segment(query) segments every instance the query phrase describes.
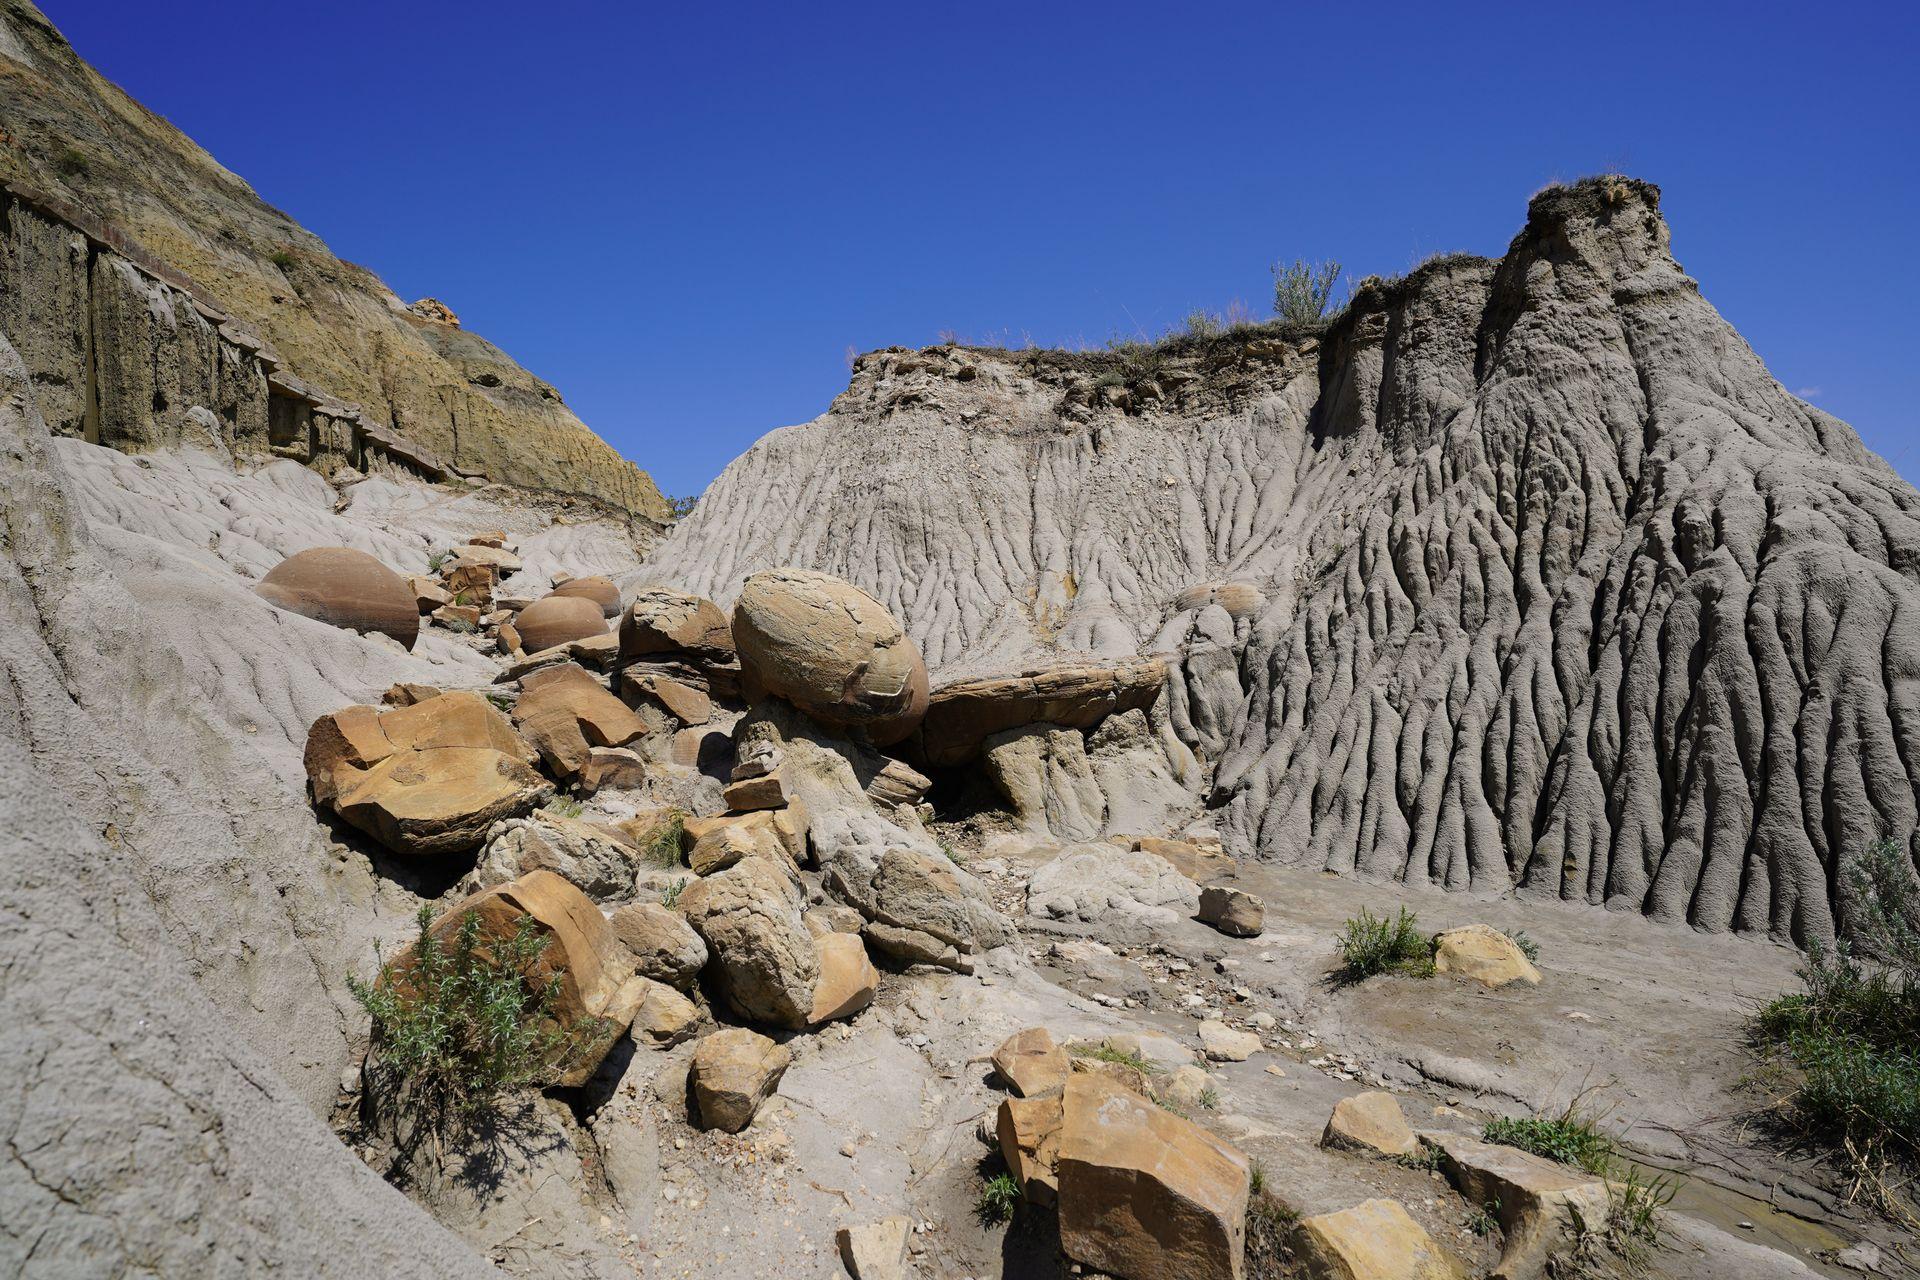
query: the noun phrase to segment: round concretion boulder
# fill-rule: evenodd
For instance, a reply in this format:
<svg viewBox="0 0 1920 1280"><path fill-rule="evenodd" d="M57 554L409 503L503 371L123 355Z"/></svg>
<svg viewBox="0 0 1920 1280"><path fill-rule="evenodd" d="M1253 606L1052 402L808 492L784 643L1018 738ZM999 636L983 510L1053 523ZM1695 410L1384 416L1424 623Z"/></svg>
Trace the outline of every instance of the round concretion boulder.
<svg viewBox="0 0 1920 1280"><path fill-rule="evenodd" d="M543 598L520 612L514 622L524 650L530 654L566 643L605 634L608 627L599 603L584 597L553 594Z"/></svg>
<svg viewBox="0 0 1920 1280"><path fill-rule="evenodd" d="M858 587L829 575L784 567L755 574L745 580L733 612L732 634L741 661L743 686L751 699L768 692L792 703L816 721L832 727L864 730L870 742L883 746L906 738L926 715L929 693L928 674L920 652L888 610Z"/></svg>
<svg viewBox="0 0 1920 1280"><path fill-rule="evenodd" d="M297 553L278 564L255 588L256 593L281 608L340 628L389 635L411 651L418 636L419 618L417 598L405 579L368 554L347 547L320 547Z"/></svg>
<svg viewBox="0 0 1920 1280"><path fill-rule="evenodd" d="M611 580L604 576L597 575L572 579L550 591L549 596L584 598L593 601L600 609L603 617L610 619L617 616L621 610L621 600L619 590Z"/></svg>

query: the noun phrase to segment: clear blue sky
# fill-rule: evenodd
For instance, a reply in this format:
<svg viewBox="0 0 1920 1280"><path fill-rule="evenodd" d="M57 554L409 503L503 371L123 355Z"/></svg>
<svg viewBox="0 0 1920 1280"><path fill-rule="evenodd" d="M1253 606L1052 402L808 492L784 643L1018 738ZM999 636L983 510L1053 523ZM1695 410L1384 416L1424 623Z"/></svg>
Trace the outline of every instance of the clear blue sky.
<svg viewBox="0 0 1920 1280"><path fill-rule="evenodd" d="M1920 477L1916 236L1920 236L1920 23L1911 4L1299 5L785 5L201 0L41 0L81 54L352 260L376 269L406 299L432 294L559 389L578 414L676 494L696 491L765 430L814 417L845 383L845 351L1007 331L1043 342L1096 342L1237 298L1263 305L1273 258L1337 258L1355 274L1399 272L1434 251L1502 252L1541 183L1615 167L1662 184L1677 256L1787 385L1847 420L1910 478Z"/></svg>

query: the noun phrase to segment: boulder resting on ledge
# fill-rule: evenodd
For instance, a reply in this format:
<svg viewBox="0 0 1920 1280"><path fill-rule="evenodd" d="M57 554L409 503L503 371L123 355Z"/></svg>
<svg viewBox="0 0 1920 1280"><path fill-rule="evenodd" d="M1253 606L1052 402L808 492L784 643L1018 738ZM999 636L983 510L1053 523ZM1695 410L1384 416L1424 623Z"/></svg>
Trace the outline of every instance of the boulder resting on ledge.
<svg viewBox="0 0 1920 1280"><path fill-rule="evenodd" d="M1158 657L1137 657L1116 660L1062 664L1003 675L977 677L954 682L933 691L927 714L912 742L920 757L930 766L946 768L961 765L978 755L992 735L1038 723L1085 730L1122 711L1152 707L1166 679L1166 664Z"/></svg>

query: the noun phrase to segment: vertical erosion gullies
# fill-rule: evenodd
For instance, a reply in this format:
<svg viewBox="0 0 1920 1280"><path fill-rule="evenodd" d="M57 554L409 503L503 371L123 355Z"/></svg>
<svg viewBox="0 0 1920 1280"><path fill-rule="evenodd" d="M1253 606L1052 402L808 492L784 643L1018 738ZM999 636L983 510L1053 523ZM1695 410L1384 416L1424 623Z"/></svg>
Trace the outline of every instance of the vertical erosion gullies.
<svg viewBox="0 0 1920 1280"><path fill-rule="evenodd" d="M1717 930L1767 931L1803 942L1828 940L1852 918L1847 862L1881 837L1914 845L1920 498L1842 424L1783 391L1672 258L1657 187L1607 178L1541 193L1504 259L1440 259L1393 283L1367 282L1345 314L1319 339L1257 332L1129 354L890 349L860 358L848 389L819 420L771 434L731 466L653 559L648 574L724 600L752 570L790 563L852 578L907 621L941 680L1067 653L1174 652L1167 714L1212 773L1207 804L1238 853L1378 877L1563 897Z"/></svg>

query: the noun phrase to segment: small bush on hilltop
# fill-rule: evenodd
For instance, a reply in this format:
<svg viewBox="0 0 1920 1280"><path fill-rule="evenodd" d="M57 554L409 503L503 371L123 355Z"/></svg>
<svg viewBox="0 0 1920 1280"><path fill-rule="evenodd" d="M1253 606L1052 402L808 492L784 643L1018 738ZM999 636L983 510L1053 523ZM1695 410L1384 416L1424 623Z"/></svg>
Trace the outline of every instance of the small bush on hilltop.
<svg viewBox="0 0 1920 1280"><path fill-rule="evenodd" d="M1316 263L1297 260L1292 264L1274 263L1274 314L1287 324L1302 327L1317 327L1325 324L1333 288L1340 276L1341 266L1335 261Z"/></svg>
<svg viewBox="0 0 1920 1280"><path fill-rule="evenodd" d="M1849 876L1861 906L1853 931L1853 945L1830 955L1815 947L1800 971L1804 991L1780 997L1760 1009L1750 1025L1754 1040L1790 1077L1780 1112L1806 1139L1841 1152L1856 1187L1884 1211L1911 1224L1920 1220L1896 1183L1920 1167L1920 886L1904 846L1892 840L1873 844Z"/></svg>
<svg viewBox="0 0 1920 1280"><path fill-rule="evenodd" d="M1345 972L1350 979L1357 980L1388 972L1398 972L1419 977L1431 976L1433 969L1433 943L1418 930L1416 915L1401 907L1395 918L1376 917L1364 907L1358 916L1345 921L1337 938Z"/></svg>
<svg viewBox="0 0 1920 1280"><path fill-rule="evenodd" d="M534 1083L551 1069L565 1067L598 1029L590 1025L560 1028L553 1016L563 977L557 969L542 981L532 972L548 941L532 917L522 917L512 935L483 938L480 914L467 911L449 942L432 936L432 907L423 904L417 916L418 932L411 953L381 965L372 983L348 976L349 992L373 1019L377 1060L399 1073L425 1115L443 1120L466 1118L489 1107L502 1093Z"/></svg>

